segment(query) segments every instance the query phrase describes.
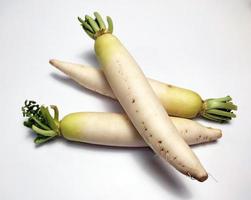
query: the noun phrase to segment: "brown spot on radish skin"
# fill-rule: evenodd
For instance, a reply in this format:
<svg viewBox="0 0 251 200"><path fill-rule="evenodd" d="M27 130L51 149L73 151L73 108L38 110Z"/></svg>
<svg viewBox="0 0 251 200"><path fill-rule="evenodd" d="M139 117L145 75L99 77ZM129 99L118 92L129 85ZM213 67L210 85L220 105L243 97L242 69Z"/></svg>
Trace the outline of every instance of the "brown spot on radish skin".
<svg viewBox="0 0 251 200"><path fill-rule="evenodd" d="M135 99L132 99L132 103L135 103Z"/></svg>
<svg viewBox="0 0 251 200"><path fill-rule="evenodd" d="M143 130L147 131L149 129L146 128Z"/></svg>
<svg viewBox="0 0 251 200"><path fill-rule="evenodd" d="M163 141L158 141L159 144L163 143L161 142Z"/></svg>
<svg viewBox="0 0 251 200"><path fill-rule="evenodd" d="M167 87L172 88L173 86L169 84L167 84Z"/></svg>
<svg viewBox="0 0 251 200"><path fill-rule="evenodd" d="M136 110L136 114L137 113L140 111Z"/></svg>
<svg viewBox="0 0 251 200"><path fill-rule="evenodd" d="M144 121L142 121L143 126L144 125Z"/></svg>
<svg viewBox="0 0 251 200"><path fill-rule="evenodd" d="M176 160L177 158L178 157L174 157L173 160Z"/></svg>
<svg viewBox="0 0 251 200"><path fill-rule="evenodd" d="M152 134L148 135L151 137L152 137Z"/></svg>
<svg viewBox="0 0 251 200"><path fill-rule="evenodd" d="M188 131L189 130L185 129L185 133L188 133Z"/></svg>

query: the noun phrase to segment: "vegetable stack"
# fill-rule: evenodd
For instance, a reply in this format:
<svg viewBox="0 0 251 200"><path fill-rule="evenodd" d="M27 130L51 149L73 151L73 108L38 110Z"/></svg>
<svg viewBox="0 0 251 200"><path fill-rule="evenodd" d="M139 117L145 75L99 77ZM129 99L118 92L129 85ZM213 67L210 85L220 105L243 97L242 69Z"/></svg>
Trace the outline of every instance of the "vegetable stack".
<svg viewBox="0 0 251 200"><path fill-rule="evenodd" d="M42 144L57 137L63 137L68 140L109 146L132 147L150 147L157 155L161 157L182 173L199 181L204 181L208 178L208 174L196 156L188 145L204 143L216 140L222 136L221 130L203 126L201 124L190 119L200 116L216 122L227 122L236 116L232 111L237 110L237 106L233 104L230 96L202 100L199 94L191 90L174 86L151 79L147 79L143 72L134 59L120 41L113 33L113 23L111 18L107 17L108 28L99 13L94 13L95 18L86 15L84 19L77 17L87 35L95 41L94 49L100 65L100 69L60 61L54 59L50 60L50 63L84 87L104 95L118 100L126 114L97 112L84 112L70 113L61 120L59 120L59 112L57 106L53 105L49 106L40 105L33 101L26 101L22 108L23 116L27 118L24 125L32 129L37 135L35 139L35 144ZM169 114L177 117L169 117ZM54 112L53 116L50 111Z"/></svg>

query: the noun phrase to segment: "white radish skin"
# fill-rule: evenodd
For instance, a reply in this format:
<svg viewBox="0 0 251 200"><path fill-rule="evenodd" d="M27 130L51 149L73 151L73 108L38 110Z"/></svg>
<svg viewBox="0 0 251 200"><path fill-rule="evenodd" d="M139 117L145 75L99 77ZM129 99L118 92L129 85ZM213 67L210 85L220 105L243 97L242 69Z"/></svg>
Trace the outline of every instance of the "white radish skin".
<svg viewBox="0 0 251 200"><path fill-rule="evenodd" d="M107 80L112 89L113 92L126 112L134 126L146 142L156 153L167 161L183 174L191 176L200 181L205 181L208 177L207 173L196 156L185 142L172 122L164 108L161 104L141 70L133 58L116 37L110 34L104 34L95 39L95 52Z"/></svg>
<svg viewBox="0 0 251 200"><path fill-rule="evenodd" d="M203 102L201 98L196 92L168 84L155 80L148 78L148 81L164 107L171 116L176 116L186 118L193 118L199 115L199 113L201 110ZM113 93L111 88L104 75L103 71L99 69L94 67L90 67L82 65L70 63L52 59L49 63L61 71L86 88L106 96L116 99L115 95Z"/></svg>
<svg viewBox="0 0 251 200"><path fill-rule="evenodd" d="M67 62L63 62L55 59L53 59L49 61L51 65L52 65L67 75L72 79L78 83L86 88L106 96L108 96L114 99L115 99L115 97L105 77L103 72L99 69L94 67L90 67L72 63Z"/></svg>
<svg viewBox="0 0 251 200"><path fill-rule="evenodd" d="M67 139L72 141L76 141L94 144L110 146L129 147L146 147L148 146L144 141L137 131L133 126L127 116L120 114L116 113L88 112L81 112L77 113L73 113L66 116L61 120L60 125L60 131L62 136ZM208 128L194 121L186 119L180 118L171 117L172 121L177 128L180 134L189 145L198 144L204 143L216 140L222 136L221 130L218 129Z"/></svg>

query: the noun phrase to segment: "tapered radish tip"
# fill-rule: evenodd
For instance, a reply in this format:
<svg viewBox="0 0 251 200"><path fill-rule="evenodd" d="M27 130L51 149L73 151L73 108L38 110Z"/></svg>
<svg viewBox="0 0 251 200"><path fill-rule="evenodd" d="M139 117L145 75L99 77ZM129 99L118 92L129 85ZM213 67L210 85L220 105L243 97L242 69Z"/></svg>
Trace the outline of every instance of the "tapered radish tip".
<svg viewBox="0 0 251 200"><path fill-rule="evenodd" d="M222 136L222 131L221 130L216 128L212 128L211 130L213 130L217 138L221 138Z"/></svg>
<svg viewBox="0 0 251 200"><path fill-rule="evenodd" d="M201 176L197 178L199 179L196 179L200 182L203 182L208 179L208 174L206 173Z"/></svg>
<svg viewBox="0 0 251 200"><path fill-rule="evenodd" d="M217 138L221 138L222 136L222 130L220 129L213 128L211 127L207 127L207 130L208 128L212 135L213 133Z"/></svg>
<svg viewBox="0 0 251 200"><path fill-rule="evenodd" d="M50 59L49 62L51 65L55 65L53 64L57 61L54 59Z"/></svg>
<svg viewBox="0 0 251 200"><path fill-rule="evenodd" d="M218 138L221 138L222 136L222 131L220 129L216 129L218 132Z"/></svg>
<svg viewBox="0 0 251 200"><path fill-rule="evenodd" d="M54 59L50 59L49 62L51 65L58 69L60 68L59 63L61 62L58 60Z"/></svg>

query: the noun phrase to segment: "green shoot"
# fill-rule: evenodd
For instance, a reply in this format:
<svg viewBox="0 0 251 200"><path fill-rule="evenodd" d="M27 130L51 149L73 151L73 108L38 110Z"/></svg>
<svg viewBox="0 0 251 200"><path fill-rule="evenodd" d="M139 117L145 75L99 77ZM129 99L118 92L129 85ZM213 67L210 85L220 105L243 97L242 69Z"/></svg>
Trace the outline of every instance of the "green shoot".
<svg viewBox="0 0 251 200"><path fill-rule="evenodd" d="M49 107L53 109L54 113L54 117L52 117L49 111L49 108L47 107L42 106L38 105L35 101L30 101L26 100L22 109L23 116L27 118L24 122L25 126L32 129L35 134L36 132L37 136L34 141L37 144L41 144L47 141L52 139L57 136L60 135L59 128L59 123L58 118L59 116L57 107L53 105Z"/></svg>

